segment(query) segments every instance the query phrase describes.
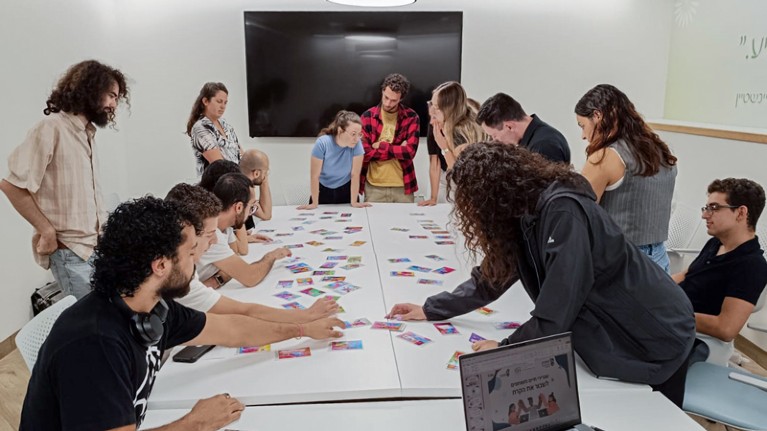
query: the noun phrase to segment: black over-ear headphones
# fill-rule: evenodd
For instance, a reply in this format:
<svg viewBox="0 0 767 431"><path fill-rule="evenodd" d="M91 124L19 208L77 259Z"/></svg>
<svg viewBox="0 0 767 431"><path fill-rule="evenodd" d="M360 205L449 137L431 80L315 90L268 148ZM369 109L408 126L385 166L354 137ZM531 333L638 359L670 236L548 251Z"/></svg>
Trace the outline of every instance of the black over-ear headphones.
<svg viewBox="0 0 767 431"><path fill-rule="evenodd" d="M164 332L164 325L168 312L168 305L162 298L149 313L138 313L132 310L125 302L121 296L116 295L109 299L120 311L123 315L131 320L130 331L136 341L145 347L155 346L161 339Z"/></svg>

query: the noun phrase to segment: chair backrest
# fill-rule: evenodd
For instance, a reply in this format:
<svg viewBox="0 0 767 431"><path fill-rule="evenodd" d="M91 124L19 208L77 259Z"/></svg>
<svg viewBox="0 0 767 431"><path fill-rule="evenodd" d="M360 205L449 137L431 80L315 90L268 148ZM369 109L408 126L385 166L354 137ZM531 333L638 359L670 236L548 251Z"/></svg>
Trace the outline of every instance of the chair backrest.
<svg viewBox="0 0 767 431"><path fill-rule="evenodd" d="M671 250L678 249L689 249L699 229L703 222L700 210L686 204L679 202L674 202L672 208L669 224L668 233L668 238L665 244L667 249Z"/></svg>
<svg viewBox="0 0 767 431"><path fill-rule="evenodd" d="M23 327L16 336L15 342L22 356L30 371L31 371L36 361L40 348L46 339L53 325L60 315L64 311L77 301L74 296L70 295L63 298L48 308L42 311Z"/></svg>
<svg viewBox="0 0 767 431"><path fill-rule="evenodd" d="M308 184L283 184L281 189L284 205L304 205L309 203L310 191Z"/></svg>

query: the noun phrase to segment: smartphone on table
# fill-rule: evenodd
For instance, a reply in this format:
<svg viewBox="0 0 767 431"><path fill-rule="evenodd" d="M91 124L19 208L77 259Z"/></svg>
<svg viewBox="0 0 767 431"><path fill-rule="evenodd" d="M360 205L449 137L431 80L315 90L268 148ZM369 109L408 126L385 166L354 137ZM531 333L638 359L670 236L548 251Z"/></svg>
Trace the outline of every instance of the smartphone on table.
<svg viewBox="0 0 767 431"><path fill-rule="evenodd" d="M193 363L195 362L206 353L216 346L212 345L203 345L201 346L188 346L184 348L172 357L173 361L176 362Z"/></svg>

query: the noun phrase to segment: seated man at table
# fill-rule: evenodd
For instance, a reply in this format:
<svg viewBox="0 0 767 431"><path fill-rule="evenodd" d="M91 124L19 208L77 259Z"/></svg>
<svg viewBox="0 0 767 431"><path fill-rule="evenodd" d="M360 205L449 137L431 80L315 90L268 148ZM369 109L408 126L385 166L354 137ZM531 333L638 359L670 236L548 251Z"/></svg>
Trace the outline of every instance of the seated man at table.
<svg viewBox="0 0 767 431"><path fill-rule="evenodd" d="M204 314L179 305L173 299L187 294L193 273L197 238L194 229L172 203L151 196L120 204L109 217L96 246L92 281L93 291L61 314L41 348L32 373L23 407L20 430L134 430L140 427L164 351L180 344L195 345L258 346L305 335L317 339L338 337L342 334L332 328L344 325L339 319L327 318L304 325L265 322L245 316ZM198 402L189 414L163 428L169 430L217 429L237 419L245 406L223 393Z"/></svg>
<svg viewBox="0 0 767 431"><path fill-rule="evenodd" d="M765 192L759 184L747 179L728 178L714 181L708 186L708 198L706 206L702 208L702 217L706 222L707 232L712 237L686 271L673 275L673 279L680 285L692 303L698 332L729 342L735 338L744 326L767 283L767 264L755 233L756 225L765 205Z"/></svg>
<svg viewBox="0 0 767 431"><path fill-rule="evenodd" d="M593 191L586 180L565 164L548 161L543 156L514 145L483 142L468 146L459 157L448 178L448 194L455 205L456 224L461 230L471 251L484 256L481 266L473 269L471 279L458 286L452 293L444 292L428 298L423 306L414 304L395 304L388 317L409 320L444 320L467 313L494 301L519 279L535 305L531 317L502 342L488 340L475 343L472 349L481 350L565 332L572 331L574 348L596 375L651 385L681 407L683 397L687 358L694 341L695 322L689 300L668 275L626 239L620 228L598 205Z"/></svg>
<svg viewBox="0 0 767 431"><path fill-rule="evenodd" d="M177 299L178 303L195 310L217 314L239 314L274 322L286 322L305 323L332 315L339 309L337 303L330 298L323 298L319 299L307 309L299 310L287 310L274 308L255 303L245 303L223 296L215 290L202 285L195 271L195 275L191 282L189 294ZM198 244L195 255L197 264L200 258L216 240L216 233L219 214L221 210L220 200L212 193L200 187L184 183L180 183L173 187L168 193L165 200L175 203L186 219L191 220L196 232Z"/></svg>
<svg viewBox="0 0 767 431"><path fill-rule="evenodd" d="M271 220L272 216L272 202L271 193L269 185L269 161L268 157L264 152L254 149L249 149L243 153L239 166L241 172L252 180L254 186L258 187L259 192L257 201L259 205L254 215L262 220ZM254 227L253 218L249 218L250 223L246 223L246 228L250 229Z"/></svg>
<svg viewBox="0 0 767 431"><path fill-rule="evenodd" d="M256 204L255 191L249 178L239 172L226 174L220 177L213 188L212 192L221 202L223 210L219 213L216 233L217 239L201 257L198 272L200 280L208 287L218 288L233 278L247 287L253 287L262 281L269 272L277 260L291 255L290 250L284 247L275 249L267 253L258 261L248 264L228 245L234 231L243 228L245 217L253 213Z"/></svg>

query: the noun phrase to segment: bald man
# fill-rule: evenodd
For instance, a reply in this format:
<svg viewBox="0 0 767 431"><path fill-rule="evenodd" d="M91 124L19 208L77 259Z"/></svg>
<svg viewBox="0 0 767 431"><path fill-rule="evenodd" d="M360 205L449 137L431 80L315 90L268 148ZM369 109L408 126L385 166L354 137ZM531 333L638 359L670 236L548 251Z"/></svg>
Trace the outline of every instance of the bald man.
<svg viewBox="0 0 767 431"><path fill-rule="evenodd" d="M243 153L240 162L240 171L252 180L254 186L257 186L259 190L258 201L258 208L254 214L257 217L262 220L270 220L272 217L272 199L268 181L269 167L269 161L268 157L264 152L254 149L249 149ZM249 229L255 226L249 217L246 227Z"/></svg>

